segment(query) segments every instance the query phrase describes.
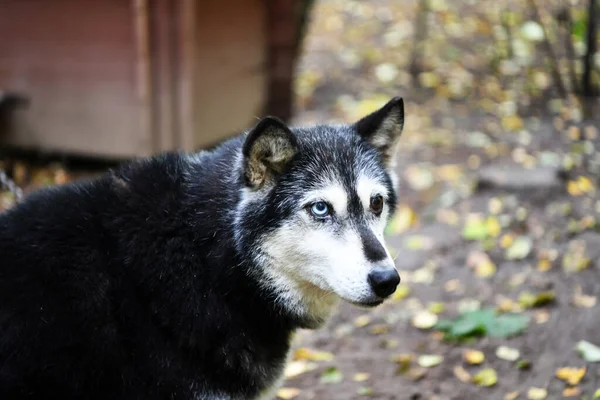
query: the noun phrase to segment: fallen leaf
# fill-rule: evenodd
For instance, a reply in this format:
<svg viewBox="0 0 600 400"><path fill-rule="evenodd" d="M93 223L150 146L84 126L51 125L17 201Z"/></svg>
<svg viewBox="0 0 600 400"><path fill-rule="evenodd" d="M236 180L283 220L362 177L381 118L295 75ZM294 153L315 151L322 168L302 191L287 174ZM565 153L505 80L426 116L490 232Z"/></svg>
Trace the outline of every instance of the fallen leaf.
<svg viewBox="0 0 600 400"><path fill-rule="evenodd" d="M402 233L406 231L412 227L417 224L418 218L416 212L409 206L405 204L400 204L394 216L386 228L386 234L398 234Z"/></svg>
<svg viewBox="0 0 600 400"><path fill-rule="evenodd" d="M424 166L420 165L409 165L405 170L404 176L409 185L413 190L418 191L423 191L432 187L434 183L434 177L430 169Z"/></svg>
<svg viewBox="0 0 600 400"><path fill-rule="evenodd" d="M440 364L443 360L443 356L430 354L431 355L420 355L417 360L418 365L424 368L428 368L436 366Z"/></svg>
<svg viewBox="0 0 600 400"><path fill-rule="evenodd" d="M595 296L583 295L581 286L577 285L575 288L574 294L572 298L572 301L575 306L582 308L591 308L595 306L597 302L597 298Z"/></svg>
<svg viewBox="0 0 600 400"><path fill-rule="evenodd" d="M398 369L397 367L396 373L401 375L407 373L410 369L412 363L413 357L411 354L400 354L392 357L391 360L392 361L399 364Z"/></svg>
<svg viewBox="0 0 600 400"><path fill-rule="evenodd" d="M357 327L363 327L367 325L371 322L371 317L368 315L362 315L354 319L354 325Z"/></svg>
<svg viewBox="0 0 600 400"><path fill-rule="evenodd" d="M357 373L353 376L353 380L356 382L363 382L369 379L370 375L369 373Z"/></svg>
<svg viewBox="0 0 600 400"><path fill-rule="evenodd" d="M573 386L577 385L586 374L586 368L564 367L557 369L556 373L556 377L568 383L569 385Z"/></svg>
<svg viewBox="0 0 600 400"><path fill-rule="evenodd" d="M494 386L497 382L498 378L495 370L491 368L487 368L480 371L472 377L472 382L479 386L486 387Z"/></svg>
<svg viewBox="0 0 600 400"><path fill-rule="evenodd" d="M385 334L389 332L389 326L385 324L378 324L371 326L369 330L372 334L376 335L380 335Z"/></svg>
<svg viewBox="0 0 600 400"><path fill-rule="evenodd" d="M471 382L472 377L471 376L468 371L466 371L463 367L459 365L454 368L453 371L456 377L462 382L466 383Z"/></svg>
<svg viewBox="0 0 600 400"><path fill-rule="evenodd" d="M505 257L509 260L521 260L527 257L531 251L532 247L532 239L526 236L518 236L514 241L510 247L508 247L505 253Z"/></svg>
<svg viewBox="0 0 600 400"><path fill-rule="evenodd" d="M404 299L410 295L411 289L408 285L404 283L400 283L397 287L396 290L392 296L392 301L399 301Z"/></svg>
<svg viewBox="0 0 600 400"><path fill-rule="evenodd" d="M537 269L538 270L542 272L546 272L550 270L552 266L551 260L543 259L538 262Z"/></svg>
<svg viewBox="0 0 600 400"><path fill-rule="evenodd" d="M310 371L315 370L318 366L316 363L308 362L305 360L301 360L299 361L293 361L288 363L285 368L284 373L285 378L289 379Z"/></svg>
<svg viewBox="0 0 600 400"><path fill-rule="evenodd" d="M546 399L547 395L547 390L543 388L532 387L528 390L527 394L527 398L530 400L542 400Z"/></svg>
<svg viewBox="0 0 600 400"><path fill-rule="evenodd" d="M518 362L517 360L516 367L520 370L526 370L530 369L531 365L531 362L528 360L519 360Z"/></svg>
<svg viewBox="0 0 600 400"><path fill-rule="evenodd" d="M500 247L504 249L508 248L509 247L514 243L515 235L511 233L507 233L502 236L500 240Z"/></svg>
<svg viewBox="0 0 600 400"><path fill-rule="evenodd" d="M517 391L507 393L504 397L504 400L513 400L517 399L520 393Z"/></svg>
<svg viewBox="0 0 600 400"><path fill-rule="evenodd" d="M480 364L484 361L485 357L484 353L480 351L476 350L468 349L463 353L463 357L465 361L469 364L474 365L478 365Z"/></svg>
<svg viewBox="0 0 600 400"><path fill-rule="evenodd" d="M412 321L413 326L419 329L429 329L433 327L437 324L438 320L438 316L426 310L421 311L416 313Z"/></svg>
<svg viewBox="0 0 600 400"><path fill-rule="evenodd" d="M488 235L487 228L485 221L481 216L475 215L471 215L467 220L463 229L462 236L467 240L481 240L485 239Z"/></svg>
<svg viewBox="0 0 600 400"><path fill-rule="evenodd" d="M526 21L521 27L520 32L523 37L528 40L540 42L540 41L544 40L545 35L542 26L538 23L534 21Z"/></svg>
<svg viewBox="0 0 600 400"><path fill-rule="evenodd" d="M374 389L369 387L361 387L357 390L357 394L361 395L362 396L370 396L374 394Z"/></svg>
<svg viewBox="0 0 600 400"><path fill-rule="evenodd" d="M406 375L407 378L412 381L418 381L425 377L427 373L426 369L422 367L415 367L410 369Z"/></svg>
<svg viewBox="0 0 600 400"><path fill-rule="evenodd" d="M332 353L321 351L317 351L304 347L302 347L297 349L294 353L293 359L296 360L320 361L330 361L335 357Z"/></svg>
<svg viewBox="0 0 600 400"><path fill-rule="evenodd" d="M375 67L375 75L378 80L383 83L389 83L393 81L397 77L399 72L397 67L391 63L384 63Z"/></svg>
<svg viewBox="0 0 600 400"><path fill-rule="evenodd" d="M545 291L535 294L525 291L520 294L518 301L520 306L525 309L530 308L543 306L554 302L556 296L554 291Z"/></svg>
<svg viewBox="0 0 600 400"><path fill-rule="evenodd" d="M590 362L600 362L600 347L585 340L582 340L577 343L576 348L579 353L585 361Z"/></svg>
<svg viewBox="0 0 600 400"><path fill-rule="evenodd" d="M534 318L537 324L542 324L548 322L548 321L550 318L550 313L546 310L539 310L534 314Z"/></svg>
<svg viewBox="0 0 600 400"><path fill-rule="evenodd" d="M435 314L440 314L444 312L445 308L445 304L441 302L433 302L429 304L427 310L432 313Z"/></svg>
<svg viewBox="0 0 600 400"><path fill-rule="evenodd" d="M296 388L291 388L283 387L278 390L277 395L278 398L285 400L293 399L301 393L301 390Z"/></svg>
<svg viewBox="0 0 600 400"><path fill-rule="evenodd" d="M518 349L511 348L506 346L499 346L496 350L496 356L501 359L509 361L515 361L520 357L520 353Z"/></svg>
<svg viewBox="0 0 600 400"><path fill-rule="evenodd" d="M432 248L434 243L432 239L426 236L422 235L413 235L405 238L404 237L403 244L404 247L410 250L428 250Z"/></svg>
<svg viewBox="0 0 600 400"><path fill-rule="evenodd" d="M496 267L487 254L477 250L473 250L469 255L467 259L467 266L475 268L475 272L477 276L484 278L494 275L496 271Z"/></svg>
<svg viewBox="0 0 600 400"><path fill-rule="evenodd" d="M343 381L343 374L335 367L329 367L321 374L320 381L321 383L330 384L335 384L339 383Z"/></svg>
<svg viewBox="0 0 600 400"><path fill-rule="evenodd" d="M581 394L581 390L577 387L568 387L563 390L563 397L573 397L580 396Z"/></svg>
<svg viewBox="0 0 600 400"><path fill-rule="evenodd" d="M486 219L486 230L489 236L490 236L495 238L499 236L502 230L502 228L497 218L493 216L491 216Z"/></svg>

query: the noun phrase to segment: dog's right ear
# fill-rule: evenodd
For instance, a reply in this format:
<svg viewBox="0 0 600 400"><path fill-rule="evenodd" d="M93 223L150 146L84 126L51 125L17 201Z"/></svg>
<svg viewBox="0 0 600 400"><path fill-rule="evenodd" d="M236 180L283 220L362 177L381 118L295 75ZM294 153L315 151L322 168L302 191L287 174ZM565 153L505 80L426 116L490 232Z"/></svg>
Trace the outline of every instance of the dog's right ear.
<svg viewBox="0 0 600 400"><path fill-rule="evenodd" d="M246 185L253 189L259 189L267 182L275 178L282 173L288 164L297 153L298 149L296 137L286 125L280 119L273 117L265 117L258 123L252 131L248 134L242 149L243 155L243 172Z"/></svg>

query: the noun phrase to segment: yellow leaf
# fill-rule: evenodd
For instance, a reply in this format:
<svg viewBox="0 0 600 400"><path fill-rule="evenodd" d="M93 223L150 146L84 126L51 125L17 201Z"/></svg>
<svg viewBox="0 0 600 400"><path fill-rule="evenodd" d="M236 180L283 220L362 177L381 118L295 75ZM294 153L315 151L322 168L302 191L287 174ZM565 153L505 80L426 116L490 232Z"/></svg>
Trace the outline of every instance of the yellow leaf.
<svg viewBox="0 0 600 400"><path fill-rule="evenodd" d="M459 216L457 212L453 210L447 209L439 209L436 213L436 218L438 222L444 223L448 225L452 225L453 226L458 224L459 222Z"/></svg>
<svg viewBox="0 0 600 400"><path fill-rule="evenodd" d="M465 361L469 364L474 365L478 365L482 363L484 361L485 357L484 353L480 351L476 350L469 349L464 352L463 357Z"/></svg>
<svg viewBox="0 0 600 400"><path fill-rule="evenodd" d="M357 327L363 327L369 324L371 320L370 316L368 315L362 315L354 319L354 325Z"/></svg>
<svg viewBox="0 0 600 400"><path fill-rule="evenodd" d="M422 355L418 357L417 362L421 367L428 368L436 366L440 364L443 360L443 356L431 354L432 355L426 354L428 355Z"/></svg>
<svg viewBox="0 0 600 400"><path fill-rule="evenodd" d="M598 389L594 392L593 399L600 399L600 388Z"/></svg>
<svg viewBox="0 0 600 400"><path fill-rule="evenodd" d="M427 88L432 88L437 86L440 84L440 80L438 76L432 72L423 72L419 74L418 79L421 85Z"/></svg>
<svg viewBox="0 0 600 400"><path fill-rule="evenodd" d="M433 302L428 305L428 311L434 314L441 314L445 309L445 304L441 302Z"/></svg>
<svg viewBox="0 0 600 400"><path fill-rule="evenodd" d="M584 176L580 176L577 180L577 185L579 189L582 193L588 193L592 192L596 189L595 188L592 182L589 178Z"/></svg>
<svg viewBox="0 0 600 400"><path fill-rule="evenodd" d="M396 234L403 233L416 224L418 220L417 215L414 210L407 205L403 204L398 206L398 208L393 218L389 224L386 230L386 234Z"/></svg>
<svg viewBox="0 0 600 400"><path fill-rule="evenodd" d="M472 377L472 382L479 386L487 387L494 386L497 382L498 378L495 370L491 368L487 368L480 371Z"/></svg>
<svg viewBox="0 0 600 400"><path fill-rule="evenodd" d="M580 381L585 375L586 371L585 367L581 368L571 367L558 368L556 372L556 377L564 381L573 386L577 385Z"/></svg>
<svg viewBox="0 0 600 400"><path fill-rule="evenodd" d="M389 332L389 326L385 324L378 324L370 327L370 332L375 335L380 335L385 334Z"/></svg>
<svg viewBox="0 0 600 400"><path fill-rule="evenodd" d="M520 306L511 299L506 297L502 297L498 300L497 304L498 310L501 312L517 312L521 310Z"/></svg>
<svg viewBox="0 0 600 400"><path fill-rule="evenodd" d="M398 368L396 372L398 374L403 374L409 371L413 358L414 357L410 354L399 354L399 355L392 356L391 361L396 363L399 364Z"/></svg>
<svg viewBox="0 0 600 400"><path fill-rule="evenodd" d="M529 400L542 400L546 399L547 395L547 390L542 388L532 387L528 390L527 395Z"/></svg>
<svg viewBox="0 0 600 400"><path fill-rule="evenodd" d="M581 390L577 387L568 387L563 390L563 397L576 397L580 395L581 394Z"/></svg>
<svg viewBox="0 0 600 400"><path fill-rule="evenodd" d="M472 378L468 371L467 371L461 366L456 366L453 370L454 373L457 378L458 379L462 382L466 383L470 382Z"/></svg>
<svg viewBox="0 0 600 400"><path fill-rule="evenodd" d="M419 329L429 329L436 325L438 321L438 317L437 315L425 310L417 312L412 320L413 326Z"/></svg>
<svg viewBox="0 0 600 400"><path fill-rule="evenodd" d="M550 270L552 266L551 260L543 259L538 262L537 269L542 272L546 272Z"/></svg>
<svg viewBox="0 0 600 400"><path fill-rule="evenodd" d="M322 351L316 351L308 348L302 347L297 349L294 353L293 359L296 360L320 361L328 361L332 360L335 356L331 353Z"/></svg>
<svg viewBox="0 0 600 400"><path fill-rule="evenodd" d="M289 362L286 366L284 373L285 378L292 378L304 373L317 369L317 364L313 363L310 363L305 360L295 361Z"/></svg>
<svg viewBox="0 0 600 400"><path fill-rule="evenodd" d="M353 380L356 382L363 382L369 379L370 375L369 373L356 373L355 375L354 373Z"/></svg>
<svg viewBox="0 0 600 400"><path fill-rule="evenodd" d="M449 164L438 167L437 172L439 179L444 181L455 182L459 180L463 175L462 167L457 164Z"/></svg>
<svg viewBox="0 0 600 400"><path fill-rule="evenodd" d="M496 351L496 356L501 359L509 361L515 361L520 357L520 353L518 349L511 348L506 346L499 346Z"/></svg>
<svg viewBox="0 0 600 400"><path fill-rule="evenodd" d="M490 261L481 264L476 267L476 275L482 278L488 278L492 276L496 273L496 265Z"/></svg>
<svg viewBox="0 0 600 400"><path fill-rule="evenodd" d="M399 301L404 299L409 296L409 295L411 291L410 287L406 284L402 283L400 283L392 296L392 301Z"/></svg>
<svg viewBox="0 0 600 400"><path fill-rule="evenodd" d="M582 195L582 193L578 186L576 181L572 181L572 180L567 183L567 190L570 195L574 196L578 196Z"/></svg>
<svg viewBox="0 0 600 400"><path fill-rule="evenodd" d="M597 297L583 294L582 289L580 285L576 285L574 292L575 292L572 299L573 304L578 307L583 308L591 308L595 306L597 302Z"/></svg>
<svg viewBox="0 0 600 400"><path fill-rule="evenodd" d="M278 390L277 395L278 398L285 400L293 399L301 393L301 390L296 388L289 388L283 387Z"/></svg>
<svg viewBox="0 0 600 400"><path fill-rule="evenodd" d="M514 400L518 398L519 394L519 392L517 391L507 393L504 397L504 400Z"/></svg>
<svg viewBox="0 0 600 400"><path fill-rule="evenodd" d="M503 204L501 200L497 197L494 197L489 200L488 205L488 209L492 215L497 215L501 213L503 208Z"/></svg>
<svg viewBox="0 0 600 400"><path fill-rule="evenodd" d="M507 233L502 236L500 240L500 246L504 249L508 248L509 247L513 244L515 237L515 235L511 233Z"/></svg>
<svg viewBox="0 0 600 400"><path fill-rule="evenodd" d="M545 323L549 320L550 316L549 312L545 310L540 310L535 313L534 318L537 324L541 324Z"/></svg>
<svg viewBox="0 0 600 400"><path fill-rule="evenodd" d="M502 229L498 220L496 217L491 216L486 219L486 227L488 234L492 237L498 237L502 230Z"/></svg>
<svg viewBox="0 0 600 400"><path fill-rule="evenodd" d="M505 130L512 131L517 131L523 129L523 122L521 118L519 116L515 115L509 115L502 118L502 125Z"/></svg>

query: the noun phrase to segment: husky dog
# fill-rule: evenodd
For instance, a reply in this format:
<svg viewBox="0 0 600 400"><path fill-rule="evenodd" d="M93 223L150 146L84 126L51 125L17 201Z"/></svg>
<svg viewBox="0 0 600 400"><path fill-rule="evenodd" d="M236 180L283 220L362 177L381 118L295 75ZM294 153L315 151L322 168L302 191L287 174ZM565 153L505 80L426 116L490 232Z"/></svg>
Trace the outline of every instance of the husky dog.
<svg viewBox="0 0 600 400"><path fill-rule="evenodd" d="M394 98L385 106L353 124L290 128L274 117L265 117L250 132L224 142L213 150L191 155L173 152L126 164L95 179L48 188L30 194L23 202L0 215L0 399L165 399L240 400L273 398L282 375L293 332L299 328L316 328L324 323L340 299L362 307L376 307L394 292L400 279L384 243L383 230L397 203L393 165L395 146L403 128L404 110L402 98Z"/></svg>

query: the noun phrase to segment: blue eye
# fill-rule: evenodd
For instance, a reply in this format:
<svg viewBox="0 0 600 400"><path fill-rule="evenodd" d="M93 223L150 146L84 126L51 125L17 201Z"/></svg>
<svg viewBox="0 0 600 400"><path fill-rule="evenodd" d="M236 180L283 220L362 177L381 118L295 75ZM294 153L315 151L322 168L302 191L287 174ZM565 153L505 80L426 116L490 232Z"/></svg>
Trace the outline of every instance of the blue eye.
<svg viewBox="0 0 600 400"><path fill-rule="evenodd" d="M312 204L310 209L312 214L317 217L321 218L327 216L330 212L330 210L328 204L324 202L320 201Z"/></svg>

